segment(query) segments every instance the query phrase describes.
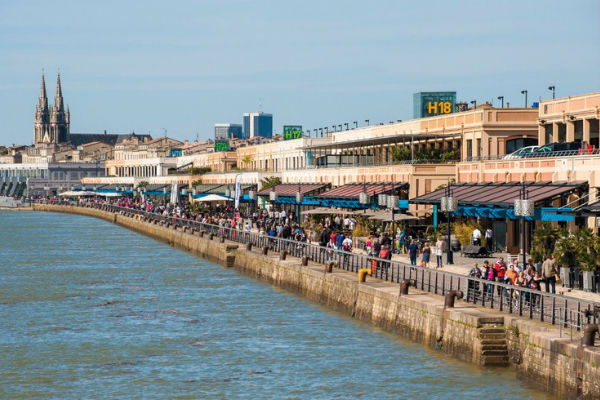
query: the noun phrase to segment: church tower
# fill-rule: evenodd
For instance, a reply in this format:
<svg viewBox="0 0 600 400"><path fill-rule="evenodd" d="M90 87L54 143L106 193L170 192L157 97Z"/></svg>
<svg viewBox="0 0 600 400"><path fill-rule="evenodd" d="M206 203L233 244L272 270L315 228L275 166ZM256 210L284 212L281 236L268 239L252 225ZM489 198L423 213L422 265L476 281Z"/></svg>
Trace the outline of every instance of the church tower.
<svg viewBox="0 0 600 400"><path fill-rule="evenodd" d="M56 90L54 104L50 112L50 143L64 143L70 141L70 116L68 106L65 111L60 78L60 72L57 77Z"/></svg>
<svg viewBox="0 0 600 400"><path fill-rule="evenodd" d="M37 107L36 108L34 126L34 144L50 143L50 115L49 113L44 74L42 74L42 78L39 98Z"/></svg>

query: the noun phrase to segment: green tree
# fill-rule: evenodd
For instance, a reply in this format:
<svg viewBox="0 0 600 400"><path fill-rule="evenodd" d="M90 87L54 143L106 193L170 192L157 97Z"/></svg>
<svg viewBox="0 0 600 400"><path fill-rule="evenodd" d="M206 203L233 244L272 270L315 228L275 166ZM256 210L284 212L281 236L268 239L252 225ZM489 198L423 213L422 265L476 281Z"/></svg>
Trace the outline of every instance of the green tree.
<svg viewBox="0 0 600 400"><path fill-rule="evenodd" d="M533 239L530 252L534 262L542 262L547 254L553 252L557 241L563 236L565 235L560 228L554 228L550 222L544 221L534 230Z"/></svg>
<svg viewBox="0 0 600 400"><path fill-rule="evenodd" d="M404 161L411 160L412 156L412 152L410 148L405 146L397 146L392 149L392 159L395 161Z"/></svg>
<svg viewBox="0 0 600 400"><path fill-rule="evenodd" d="M265 190L270 188L281 184L282 182L280 177L271 176L269 177L263 178L261 181L261 190Z"/></svg>

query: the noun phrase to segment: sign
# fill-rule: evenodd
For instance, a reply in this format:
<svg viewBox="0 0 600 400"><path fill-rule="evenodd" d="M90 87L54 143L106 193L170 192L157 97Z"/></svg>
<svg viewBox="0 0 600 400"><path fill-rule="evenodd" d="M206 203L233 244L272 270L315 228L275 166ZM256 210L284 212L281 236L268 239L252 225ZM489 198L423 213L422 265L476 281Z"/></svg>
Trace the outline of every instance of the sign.
<svg viewBox="0 0 600 400"><path fill-rule="evenodd" d="M283 128L283 139L286 140L298 139L302 137L302 126L296 126L284 125Z"/></svg>
<svg viewBox="0 0 600 400"><path fill-rule="evenodd" d="M235 201L234 205L235 209L239 209L239 204L241 193L241 179L242 175L238 174L237 176L236 174L235 185L235 194L234 199Z"/></svg>
<svg viewBox="0 0 600 400"><path fill-rule="evenodd" d="M230 149L228 140L216 140L215 143L215 152L220 152L229 151Z"/></svg>
<svg viewBox="0 0 600 400"><path fill-rule="evenodd" d="M455 112L456 106L456 92L420 92L413 95L413 113L414 118L421 118L439 115L446 115Z"/></svg>

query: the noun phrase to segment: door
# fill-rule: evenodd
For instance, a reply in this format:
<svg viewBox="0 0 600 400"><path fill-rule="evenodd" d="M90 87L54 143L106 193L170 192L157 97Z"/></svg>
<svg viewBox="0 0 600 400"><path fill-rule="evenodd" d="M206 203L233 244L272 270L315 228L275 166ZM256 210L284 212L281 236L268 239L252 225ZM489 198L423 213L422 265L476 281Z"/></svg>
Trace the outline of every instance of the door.
<svg viewBox="0 0 600 400"><path fill-rule="evenodd" d="M502 220L494 220L492 224L493 236L493 246L492 251L503 251L506 247L506 222Z"/></svg>

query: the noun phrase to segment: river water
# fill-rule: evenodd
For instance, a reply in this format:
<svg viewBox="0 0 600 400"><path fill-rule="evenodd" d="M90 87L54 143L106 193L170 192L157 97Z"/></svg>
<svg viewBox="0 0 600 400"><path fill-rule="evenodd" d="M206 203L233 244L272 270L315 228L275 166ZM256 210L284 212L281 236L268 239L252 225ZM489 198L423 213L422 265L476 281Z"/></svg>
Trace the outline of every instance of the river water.
<svg viewBox="0 0 600 400"><path fill-rule="evenodd" d="M0 211L0 398L49 398L64 399L87 398L249 398L253 399L286 398L312 399L329 398L403 399L410 398L499 399L548 398L546 394L533 389L506 369L482 369L414 344L270 286L102 220L66 214Z"/></svg>

